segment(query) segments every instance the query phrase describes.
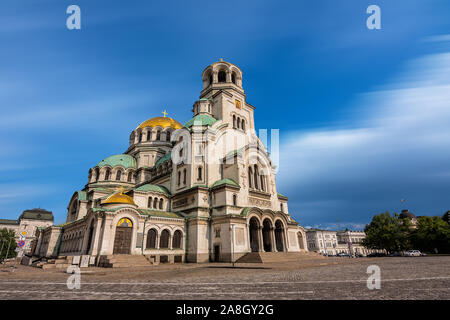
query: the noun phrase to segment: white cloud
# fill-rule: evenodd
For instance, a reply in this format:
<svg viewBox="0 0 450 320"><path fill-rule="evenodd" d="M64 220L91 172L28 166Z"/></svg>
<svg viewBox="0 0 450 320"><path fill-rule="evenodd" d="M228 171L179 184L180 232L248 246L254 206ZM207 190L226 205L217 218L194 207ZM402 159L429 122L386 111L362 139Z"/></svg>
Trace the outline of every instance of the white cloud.
<svg viewBox="0 0 450 320"><path fill-rule="evenodd" d="M367 223L372 215L387 210L393 211L401 209L400 199L405 197L411 210L416 210L417 214L437 214L450 206L449 201L450 183L448 176L450 161L450 53L445 53L425 57L408 64L407 70L398 78L381 90L363 95L355 105L355 115L348 121L353 125L349 128L323 128L306 132L301 131L292 133L281 143L280 152L279 189L288 195L293 202L290 206L291 213L310 224L319 223L331 223L337 219Z"/></svg>

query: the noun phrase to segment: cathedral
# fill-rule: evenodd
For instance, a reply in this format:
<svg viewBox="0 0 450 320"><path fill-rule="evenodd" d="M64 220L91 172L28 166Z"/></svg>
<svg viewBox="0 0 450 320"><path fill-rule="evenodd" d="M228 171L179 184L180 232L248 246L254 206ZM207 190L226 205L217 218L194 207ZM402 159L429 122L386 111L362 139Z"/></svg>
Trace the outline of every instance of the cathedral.
<svg viewBox="0 0 450 320"><path fill-rule="evenodd" d="M32 254L43 257L74 256L86 255L98 261L102 256L121 255L143 255L158 263L234 261L251 252L297 252L306 251L305 231L289 214L287 197L277 192L274 167L267 150L255 131L254 114L255 107L246 102L246 95L242 85L243 75L239 67L221 60L205 68L202 74L203 89L198 100L192 106L193 117L183 125L163 112L163 116L151 118L138 125L129 135L129 148L123 153L110 156L102 160L89 170L87 182L83 189L75 191L69 202L66 222L62 225L50 226L40 230L32 249Z"/></svg>

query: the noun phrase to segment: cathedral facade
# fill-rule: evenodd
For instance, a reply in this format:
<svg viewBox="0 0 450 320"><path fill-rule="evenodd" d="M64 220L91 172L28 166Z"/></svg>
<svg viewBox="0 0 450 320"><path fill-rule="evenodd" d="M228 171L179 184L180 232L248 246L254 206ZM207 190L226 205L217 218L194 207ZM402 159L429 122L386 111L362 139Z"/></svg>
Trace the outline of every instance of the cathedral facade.
<svg viewBox="0 0 450 320"><path fill-rule="evenodd" d="M207 67L202 73L203 89L198 100L193 105L193 118L183 124L167 116L151 118L141 123L130 135L128 148L124 153L107 157L89 170L87 183L83 189L75 192L69 202L66 223L41 230L33 249L33 254L48 257L86 255L96 257L120 254L145 255L159 262L187 262L234 261L249 252L298 252L307 250L305 232L291 217L288 210L288 198L276 192L275 168L264 145L255 132L254 113L255 107L246 102L246 96L242 86L242 71L237 66L221 60Z"/></svg>

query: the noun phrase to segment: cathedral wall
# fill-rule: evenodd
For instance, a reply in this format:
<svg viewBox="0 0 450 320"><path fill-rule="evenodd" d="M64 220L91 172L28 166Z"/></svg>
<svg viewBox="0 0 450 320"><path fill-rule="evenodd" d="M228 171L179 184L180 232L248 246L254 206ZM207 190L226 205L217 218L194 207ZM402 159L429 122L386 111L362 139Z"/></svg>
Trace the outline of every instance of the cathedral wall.
<svg viewBox="0 0 450 320"><path fill-rule="evenodd" d="M209 225L208 221L204 220L199 220L189 220L187 224L187 230L188 238L186 254L186 261L189 262L197 262L195 263L209 262L209 247L210 241Z"/></svg>

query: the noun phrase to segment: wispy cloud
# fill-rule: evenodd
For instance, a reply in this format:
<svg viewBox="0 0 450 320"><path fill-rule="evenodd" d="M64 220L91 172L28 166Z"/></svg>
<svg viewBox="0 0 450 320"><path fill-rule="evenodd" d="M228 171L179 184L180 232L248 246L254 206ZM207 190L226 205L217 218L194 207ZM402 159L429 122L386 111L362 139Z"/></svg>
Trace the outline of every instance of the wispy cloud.
<svg viewBox="0 0 450 320"><path fill-rule="evenodd" d="M438 213L450 206L448 195L450 191L450 181L445 173L449 172L450 154L450 52L428 56L410 63L406 72L382 90L363 95L355 105L356 119L350 119L348 128L323 128L306 132L293 132L282 143L280 150L279 188L297 200L289 206L293 214L309 224L314 222L327 223L331 214L337 219L367 223L372 215L387 210L401 210L400 199L406 198L408 207L420 214Z"/></svg>

